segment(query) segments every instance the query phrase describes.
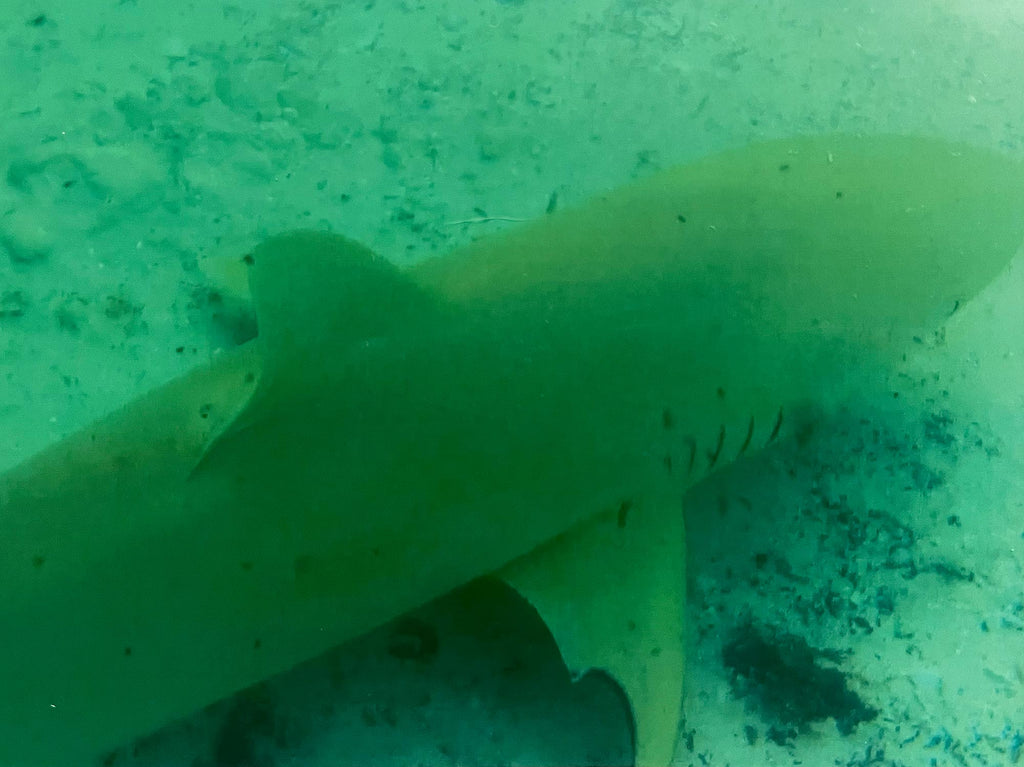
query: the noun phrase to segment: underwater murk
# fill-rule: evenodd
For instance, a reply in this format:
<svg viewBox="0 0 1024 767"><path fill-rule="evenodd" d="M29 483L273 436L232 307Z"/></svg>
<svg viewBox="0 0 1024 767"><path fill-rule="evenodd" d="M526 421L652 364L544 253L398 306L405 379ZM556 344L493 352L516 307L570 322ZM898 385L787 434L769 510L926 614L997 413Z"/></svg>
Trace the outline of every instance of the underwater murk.
<svg viewBox="0 0 1024 767"><path fill-rule="evenodd" d="M48 9L19 3L3 20L6 173L0 186L0 416L6 437L0 470L0 767L345 764L1016 764L1024 738L1014 699L1020 689L1024 371L1022 110L1012 63L1024 26L1013 8L895 3L883 10L778 2L754 8L672 2L260 4L155 9L128 2Z"/></svg>

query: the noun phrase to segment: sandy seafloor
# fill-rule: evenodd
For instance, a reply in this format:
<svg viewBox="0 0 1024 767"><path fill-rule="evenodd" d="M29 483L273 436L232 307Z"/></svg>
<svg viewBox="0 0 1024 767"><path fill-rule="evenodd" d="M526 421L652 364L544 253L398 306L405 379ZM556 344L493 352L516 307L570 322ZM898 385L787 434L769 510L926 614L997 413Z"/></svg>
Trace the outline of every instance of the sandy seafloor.
<svg viewBox="0 0 1024 767"><path fill-rule="evenodd" d="M562 206L656 169L760 138L834 130L939 134L1024 157L1024 12L1020 3L958 0L829 3L623 0L220 2L0 0L0 469L229 346L245 329L216 302L197 261L212 253L245 249L262 236L297 226L328 227L359 239L400 264L436 255L502 224L452 224L485 216L529 218L543 213L554 193ZM1024 254L1013 267L880 387L825 421L804 446L783 445L713 477L685 499L690 545L688 671L679 765L1024 765ZM287 765L613 764L625 759L629 732L618 695L599 683L571 688L543 631L512 605L496 601L490 618L471 625L459 612L463 593L107 757L106 764L283 767Z"/></svg>

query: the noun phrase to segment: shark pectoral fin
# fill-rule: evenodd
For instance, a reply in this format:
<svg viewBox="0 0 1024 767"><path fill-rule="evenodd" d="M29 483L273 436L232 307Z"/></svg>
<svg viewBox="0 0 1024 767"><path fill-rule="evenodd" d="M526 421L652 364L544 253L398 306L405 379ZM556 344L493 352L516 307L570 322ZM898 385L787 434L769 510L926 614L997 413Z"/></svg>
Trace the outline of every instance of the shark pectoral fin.
<svg viewBox="0 0 1024 767"><path fill-rule="evenodd" d="M668 766L674 751L681 714L684 667L685 551L683 516L678 502L629 509L625 504L616 512L598 515L495 573L530 602L547 625L571 674L577 679L590 670L605 672L621 686L631 705L635 764L641 767Z"/></svg>

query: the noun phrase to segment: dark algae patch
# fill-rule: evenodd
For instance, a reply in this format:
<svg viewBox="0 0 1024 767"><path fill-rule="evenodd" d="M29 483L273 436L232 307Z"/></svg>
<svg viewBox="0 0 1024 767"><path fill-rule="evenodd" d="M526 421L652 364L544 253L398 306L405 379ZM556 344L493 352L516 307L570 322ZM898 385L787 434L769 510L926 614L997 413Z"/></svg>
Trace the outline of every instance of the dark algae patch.
<svg viewBox="0 0 1024 767"><path fill-rule="evenodd" d="M748 700L759 711L777 742L784 742L807 728L811 723L833 718L842 735L848 735L861 723L873 720L877 715L877 710L866 704L847 684L847 676L836 666L841 659L841 653L813 648L801 637L791 634L760 629L749 622L737 629L723 648L723 663L729 669L735 694Z"/></svg>

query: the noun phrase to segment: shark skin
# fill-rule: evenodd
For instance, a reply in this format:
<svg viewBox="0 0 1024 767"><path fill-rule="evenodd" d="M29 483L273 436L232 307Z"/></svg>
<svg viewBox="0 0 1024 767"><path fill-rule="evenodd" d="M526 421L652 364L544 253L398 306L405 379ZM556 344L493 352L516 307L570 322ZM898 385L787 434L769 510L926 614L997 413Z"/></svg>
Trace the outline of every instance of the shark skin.
<svg viewBox="0 0 1024 767"><path fill-rule="evenodd" d="M301 662L479 576L494 575L521 591L547 622L571 670L603 670L621 684L633 710L637 763L666 765L672 757L682 684L683 550L681 494L708 472L800 428L802 415L839 401L850 382L880 379L914 339L931 331L1003 269L1024 237L1024 174L1019 162L935 139L828 136L761 143L685 165L403 271L343 236L301 231L272 238L253 251L250 278L259 338L134 401L0 476L0 635L0 763L33 767L85 764L120 744Z"/></svg>

